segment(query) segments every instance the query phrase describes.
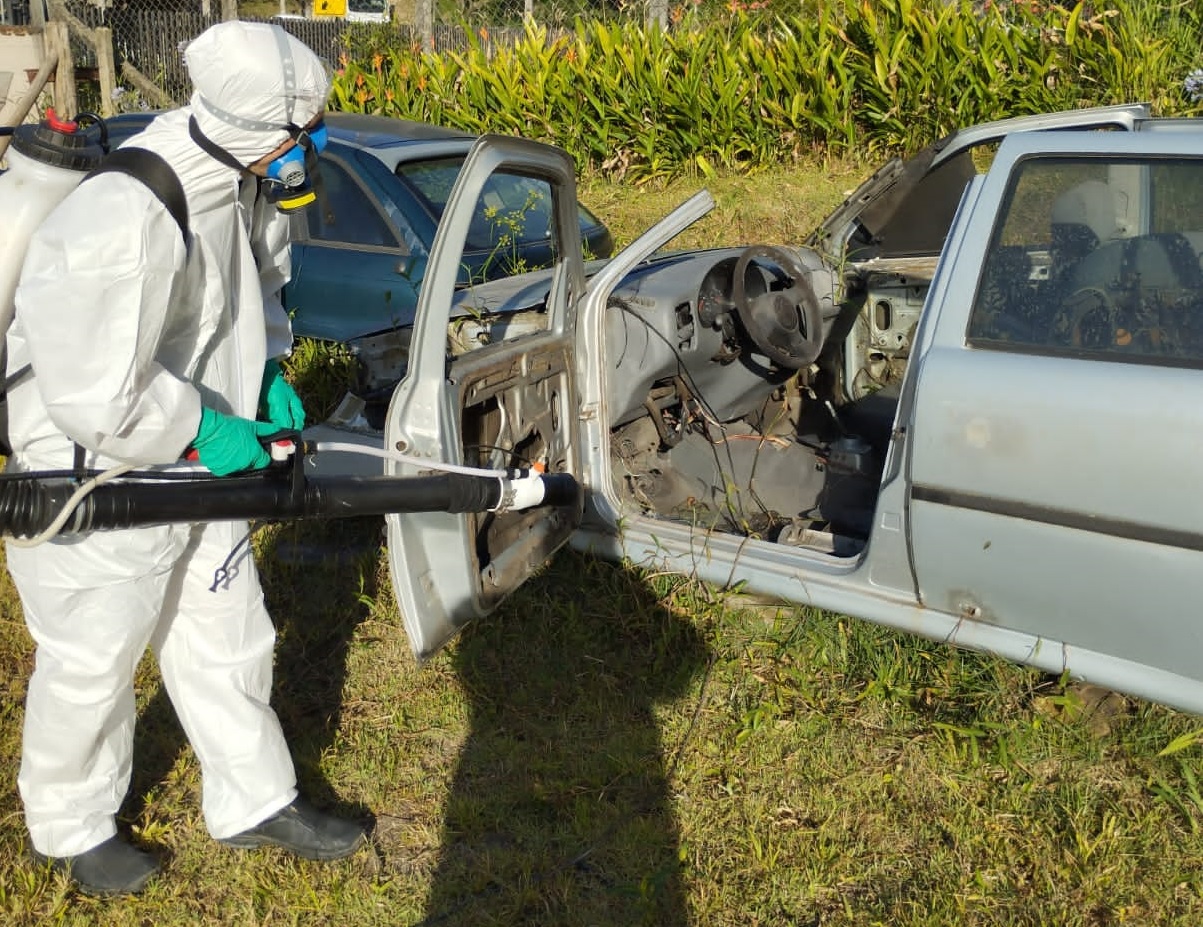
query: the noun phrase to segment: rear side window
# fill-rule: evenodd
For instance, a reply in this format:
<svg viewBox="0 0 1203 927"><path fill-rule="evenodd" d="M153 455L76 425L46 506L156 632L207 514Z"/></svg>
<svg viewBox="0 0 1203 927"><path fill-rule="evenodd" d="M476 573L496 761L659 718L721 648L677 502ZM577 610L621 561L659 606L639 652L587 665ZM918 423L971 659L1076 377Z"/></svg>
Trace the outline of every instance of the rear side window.
<svg viewBox="0 0 1203 927"><path fill-rule="evenodd" d="M1180 366L1203 366L1203 159L1110 160L1096 158L1030 159L1015 169L976 294L967 337L975 347Z"/></svg>
<svg viewBox="0 0 1203 927"><path fill-rule="evenodd" d="M510 173L495 173L488 182L475 209L466 246L469 250L489 251L499 248L545 241L549 238L552 205L550 184L542 180ZM399 164L396 170L398 176L407 181L416 189L437 221L441 218L463 162L461 157Z"/></svg>

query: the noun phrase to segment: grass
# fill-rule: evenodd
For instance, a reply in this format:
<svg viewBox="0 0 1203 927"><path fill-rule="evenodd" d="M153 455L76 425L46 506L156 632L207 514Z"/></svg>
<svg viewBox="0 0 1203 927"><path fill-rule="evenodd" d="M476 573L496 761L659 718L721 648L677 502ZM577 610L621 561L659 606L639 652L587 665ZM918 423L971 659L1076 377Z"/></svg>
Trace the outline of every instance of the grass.
<svg viewBox="0 0 1203 927"><path fill-rule="evenodd" d="M149 662L139 670L138 764L121 826L164 855L165 873L140 899L97 900L78 896L60 878L26 862L16 780L23 696L33 654L8 577L0 575L0 758L0 923L139 925L727 925L1197 925L1203 921L1203 795L1198 784L1200 719L1139 701L1099 695L1025 669L832 615L770 603L565 552L491 617L476 623L426 667L416 667L398 623L375 519L340 523L267 526L257 537L266 594L279 626L275 704L290 739L303 789L320 805L375 818L372 848L330 866L293 860L274 850L239 855L210 841L199 815L199 772ZM690 243L797 240L864 172L855 165L827 164L796 172L725 180L714 186L720 207ZM690 192L691 184L633 194L590 179L583 194L623 240Z"/></svg>

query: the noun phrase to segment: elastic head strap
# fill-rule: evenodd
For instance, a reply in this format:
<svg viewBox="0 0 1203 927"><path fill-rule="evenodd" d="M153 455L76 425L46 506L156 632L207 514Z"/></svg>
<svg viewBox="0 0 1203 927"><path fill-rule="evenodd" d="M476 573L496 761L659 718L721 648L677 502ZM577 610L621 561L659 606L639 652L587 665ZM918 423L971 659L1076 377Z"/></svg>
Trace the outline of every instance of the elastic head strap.
<svg viewBox="0 0 1203 927"><path fill-rule="evenodd" d="M193 115L189 122L189 134L193 141L209 155L224 165L232 168L241 173L246 168L234 156L204 135Z"/></svg>

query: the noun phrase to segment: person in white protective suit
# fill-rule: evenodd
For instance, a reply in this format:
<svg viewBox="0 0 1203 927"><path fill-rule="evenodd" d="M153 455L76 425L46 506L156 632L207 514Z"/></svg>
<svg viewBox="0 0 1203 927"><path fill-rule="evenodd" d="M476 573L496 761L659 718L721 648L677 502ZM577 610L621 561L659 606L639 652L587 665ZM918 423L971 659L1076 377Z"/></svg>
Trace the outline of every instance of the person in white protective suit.
<svg viewBox="0 0 1203 927"><path fill-rule="evenodd" d="M87 180L58 205L32 238L15 297L16 317L8 341L10 371L28 362L33 373L9 395L12 471L71 467L80 446L87 468L174 463L194 449L201 464L219 475L268 466L261 436L303 424L303 408L274 361L291 350L290 324L277 295L289 276L288 218L258 192L260 180L325 134L321 121L329 90L328 70L310 49L277 26L233 21L214 25L186 47L185 60L195 91L188 106L161 115L129 142L166 158L181 180L190 214L190 241L148 187L124 174L109 173ZM169 697L202 766L204 819L213 838L236 849L278 844L305 858L337 860L364 842L364 825L320 812L298 797L293 764L277 717L269 705L275 635L250 554L226 564L249 529L243 522L141 528L65 537L31 548L8 544L8 561L37 651L28 691L19 782L33 854L93 893L138 892L159 869L154 856L119 837L114 818L130 784L135 710L133 673L148 645L156 656ZM210 591L224 563L227 579Z"/></svg>

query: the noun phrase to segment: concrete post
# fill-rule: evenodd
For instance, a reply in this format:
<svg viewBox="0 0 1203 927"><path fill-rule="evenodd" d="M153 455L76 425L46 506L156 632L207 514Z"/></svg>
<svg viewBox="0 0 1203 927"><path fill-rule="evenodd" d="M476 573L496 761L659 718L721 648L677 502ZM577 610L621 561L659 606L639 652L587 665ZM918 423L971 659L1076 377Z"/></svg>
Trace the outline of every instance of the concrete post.
<svg viewBox="0 0 1203 927"><path fill-rule="evenodd" d="M434 5L433 0L416 0L414 12L414 24L423 48L430 52L434 50L433 26L434 22Z"/></svg>
<svg viewBox="0 0 1203 927"><path fill-rule="evenodd" d="M667 29L668 19L668 5L667 0L649 0L648 6L647 25L650 28L657 25L662 31Z"/></svg>

